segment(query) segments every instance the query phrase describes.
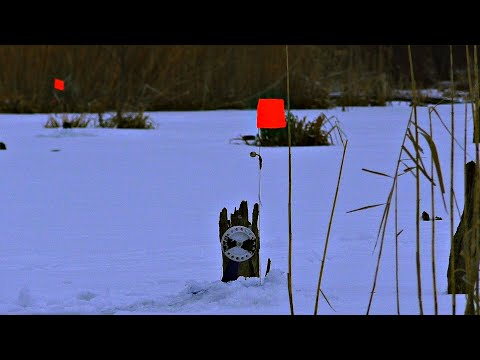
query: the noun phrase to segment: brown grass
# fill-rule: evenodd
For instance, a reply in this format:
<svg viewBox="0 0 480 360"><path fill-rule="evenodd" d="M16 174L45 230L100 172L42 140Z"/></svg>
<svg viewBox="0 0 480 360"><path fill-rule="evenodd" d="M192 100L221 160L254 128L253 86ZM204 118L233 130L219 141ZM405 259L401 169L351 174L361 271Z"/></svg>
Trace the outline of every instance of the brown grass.
<svg viewBox="0 0 480 360"><path fill-rule="evenodd" d="M288 158L289 162L288 173L289 186L288 197L288 230L289 228L288 237L288 288L290 311L291 315L294 315L293 291L292 284L292 170L291 141L291 126L287 125L288 133ZM290 72L289 61L289 54L288 45L285 46L286 62L287 86L287 122L290 118L290 87L289 76Z"/></svg>
<svg viewBox="0 0 480 360"><path fill-rule="evenodd" d="M0 45L0 112L104 112L120 109L124 111L153 110L178 110L236 108L254 108L259 97L275 97L286 98L286 75L283 61L285 48L279 45L35 45ZM290 79L291 101L292 108L317 108L331 106L330 92L341 92L338 102L342 105L381 105L392 98L392 89L408 87L408 66L402 46L379 45L296 45L289 48L292 59ZM437 61L443 50L439 46L414 46L417 51L415 63L419 85L429 86L440 80L448 79L448 72L443 64ZM65 92L58 92L53 89L53 78L65 79ZM464 50L461 46L461 55L455 47L455 54L463 64Z"/></svg>
<svg viewBox="0 0 480 360"><path fill-rule="evenodd" d="M423 315L422 289L421 278L421 266L420 243L420 170L421 168L419 162L420 158L420 154L418 146L415 146L416 182L416 257L417 281L417 289L420 315ZM412 85L413 101L412 105L413 109L415 129L415 144L419 143L418 123L417 108L417 99L416 86L414 72L414 66L412 57L411 46L408 44L408 50L410 65L411 83Z"/></svg>
<svg viewBox="0 0 480 360"><path fill-rule="evenodd" d="M345 157L348 144L348 140L347 139L343 147L343 153L341 162L339 172L336 189L329 221L328 227L321 264L319 275L317 290L316 295L316 299L314 309L314 315L317 315L318 311L318 307L320 292L327 301L326 297L323 293L321 286L326 258L331 230L334 216L335 212L336 204L339 191L342 174Z"/></svg>
<svg viewBox="0 0 480 360"><path fill-rule="evenodd" d="M450 232L451 244L453 244L454 238L454 153L455 145L454 141L455 137L454 116L454 106L452 101L451 110L451 143L450 182ZM450 78L451 86L452 98L453 100L454 88L453 61L453 54L452 47L450 44ZM456 311L455 283L453 283L452 298L452 314L455 315ZM455 265L455 254L453 251L452 256L452 260ZM454 266L452 270L453 274L455 271Z"/></svg>
<svg viewBox="0 0 480 360"><path fill-rule="evenodd" d="M97 125L99 127L107 128L128 129L154 129L155 127L154 123L151 120L148 115L146 115L142 112L135 112L131 113L116 113L108 118L104 119L103 114L99 114L99 117Z"/></svg>
<svg viewBox="0 0 480 360"><path fill-rule="evenodd" d="M55 114L50 116L49 114L47 123L43 126L46 128L58 128L64 126L67 122L71 128L85 128L89 125L92 120L87 114L81 114L77 115L73 114L63 114L59 115Z"/></svg>
<svg viewBox="0 0 480 360"><path fill-rule="evenodd" d="M300 119L295 115L291 113L287 113L287 124L286 128L274 129L260 129L259 136L257 140L257 143L262 146L288 146L289 142L289 131L291 146L322 146L331 145L333 142L332 132L337 128L337 125L327 127L329 124L329 119L322 112L314 121L308 121L306 116Z"/></svg>

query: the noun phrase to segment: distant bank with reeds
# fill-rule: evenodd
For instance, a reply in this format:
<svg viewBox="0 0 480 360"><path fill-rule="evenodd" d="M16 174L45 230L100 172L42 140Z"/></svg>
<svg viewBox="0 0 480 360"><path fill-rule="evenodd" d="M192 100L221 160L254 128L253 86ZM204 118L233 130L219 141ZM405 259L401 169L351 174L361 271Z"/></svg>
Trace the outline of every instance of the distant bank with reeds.
<svg viewBox="0 0 480 360"><path fill-rule="evenodd" d="M115 45L0 45L0 113L104 112L113 110L130 111L240 109L255 108L259 97L285 97L286 81L283 45ZM397 89L409 89L409 67L405 46L379 45L298 45L290 47L290 87L292 108L326 108L331 106L382 105L398 97ZM428 88L449 79L448 46L434 45L414 45L418 88ZM454 54L460 67L455 69L457 89L468 88L465 72L465 56L463 46L454 47ZM65 79L65 92L53 90L53 78Z"/></svg>

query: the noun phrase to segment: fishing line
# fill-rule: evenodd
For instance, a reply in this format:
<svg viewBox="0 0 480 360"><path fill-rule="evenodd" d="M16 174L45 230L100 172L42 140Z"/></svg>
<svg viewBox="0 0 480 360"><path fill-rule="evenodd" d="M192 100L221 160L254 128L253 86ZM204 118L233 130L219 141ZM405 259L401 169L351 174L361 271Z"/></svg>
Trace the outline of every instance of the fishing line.
<svg viewBox="0 0 480 360"><path fill-rule="evenodd" d="M258 212L257 227L259 238L260 236L260 226L261 204L262 206L261 197L261 173L263 160L261 156L260 130L261 129L257 128L257 136L258 148L258 152L250 152L250 156L253 158L258 156L259 165L258 186ZM260 285L262 284L261 271L261 266L260 251L258 250L259 273Z"/></svg>
<svg viewBox="0 0 480 360"><path fill-rule="evenodd" d="M262 204L261 199L261 175L262 165L261 148L261 144L259 139L258 142L258 148L259 166L258 187L258 200L259 212L258 216L257 227L259 236L260 238L260 229L261 207ZM260 251L260 245L259 247L259 252L258 256L259 266L259 282L261 286L262 284L261 264ZM257 138L260 139L260 130L258 127L257 132Z"/></svg>
<svg viewBox="0 0 480 360"><path fill-rule="evenodd" d="M261 175L262 165L261 148L261 144L260 140L258 140L258 148L259 166L258 191L258 195L259 209L260 211L260 206L262 205L261 198ZM257 129L257 139L261 139L260 138L260 129ZM260 217L259 215L258 224L260 223Z"/></svg>

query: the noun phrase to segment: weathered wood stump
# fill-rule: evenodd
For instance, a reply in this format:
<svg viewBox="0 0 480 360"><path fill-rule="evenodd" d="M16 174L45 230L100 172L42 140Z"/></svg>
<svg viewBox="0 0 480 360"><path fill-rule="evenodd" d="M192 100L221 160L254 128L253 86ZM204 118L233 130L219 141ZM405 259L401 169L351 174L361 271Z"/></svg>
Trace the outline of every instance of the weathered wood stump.
<svg viewBox="0 0 480 360"><path fill-rule="evenodd" d="M1 142L0 143L0 150L6 150L6 147L5 143Z"/></svg>
<svg viewBox="0 0 480 360"><path fill-rule="evenodd" d="M256 250L254 255L248 260L241 262L235 262L226 257L222 251L223 267L223 274L222 281L225 282L236 280L239 276L250 277L260 277L259 272L259 263L260 239L258 229L259 205L255 203L252 216L252 222L250 223L248 219L249 215L247 201L242 201L238 210L235 208L234 213L230 215L230 220L228 220L227 209L224 207L220 213L219 226L219 237L221 241L223 235L230 227L237 226L244 226L249 228L256 235Z"/></svg>
<svg viewBox="0 0 480 360"><path fill-rule="evenodd" d="M473 290L478 280L479 257L478 248L480 241L480 237L476 237L477 240L475 244L475 236L473 232L474 215L474 203L475 189L480 180L478 169L475 162L471 161L465 165L466 187L466 191L464 203L464 208L462 216L453 239L453 246L450 251L449 264L447 273L448 283L448 294L453 293L453 275L455 280L455 294L473 294ZM452 254L454 254L454 275L451 274L451 262ZM473 298L467 301L473 306ZM479 213L477 221L480 221L480 215Z"/></svg>

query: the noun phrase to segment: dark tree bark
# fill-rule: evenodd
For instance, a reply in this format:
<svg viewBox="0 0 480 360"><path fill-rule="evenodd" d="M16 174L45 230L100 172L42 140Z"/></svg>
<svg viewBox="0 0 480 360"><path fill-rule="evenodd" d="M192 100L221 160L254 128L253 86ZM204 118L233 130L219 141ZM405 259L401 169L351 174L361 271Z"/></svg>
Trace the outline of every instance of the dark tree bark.
<svg viewBox="0 0 480 360"><path fill-rule="evenodd" d="M453 247L450 251L449 264L447 273L448 283L448 292L450 295L453 291L453 275L455 280L455 294L472 294L478 281L478 272L479 260L478 247L480 240L478 236L476 238L473 230L474 220L474 207L475 189L480 179L476 163L472 161L465 165L466 187L466 197L464 201L464 208L462 216L453 240ZM467 296L467 308L473 309L473 296ZM452 254L454 254L454 274L452 274L451 263ZM478 214L477 221L480 221L480 214Z"/></svg>

